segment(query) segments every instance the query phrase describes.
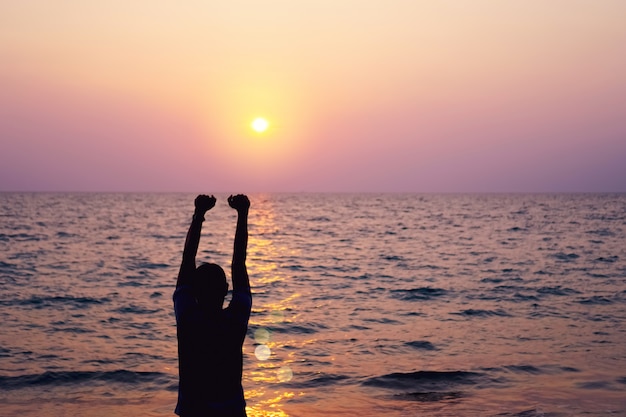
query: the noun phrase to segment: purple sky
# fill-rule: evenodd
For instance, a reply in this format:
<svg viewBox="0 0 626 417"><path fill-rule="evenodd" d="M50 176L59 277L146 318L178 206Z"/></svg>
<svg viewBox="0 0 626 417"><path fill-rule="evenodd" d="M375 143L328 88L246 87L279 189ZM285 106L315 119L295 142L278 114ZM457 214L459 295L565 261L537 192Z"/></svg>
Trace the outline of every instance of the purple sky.
<svg viewBox="0 0 626 417"><path fill-rule="evenodd" d="M65 8L43 1L0 3L0 191L183 191L224 192L288 191L539 192L626 191L626 2L606 0L587 1L467 2L318 1L314 2L232 0L201 4L143 0L131 3L78 2ZM271 125L262 135L251 130L250 123L257 116L265 117Z"/></svg>

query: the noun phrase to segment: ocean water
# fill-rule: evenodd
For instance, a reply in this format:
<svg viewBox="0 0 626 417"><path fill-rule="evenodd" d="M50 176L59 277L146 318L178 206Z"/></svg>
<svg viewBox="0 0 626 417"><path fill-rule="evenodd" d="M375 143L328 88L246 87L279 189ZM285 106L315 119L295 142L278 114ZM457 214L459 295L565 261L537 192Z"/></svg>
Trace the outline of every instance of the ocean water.
<svg viewBox="0 0 626 417"><path fill-rule="evenodd" d="M252 194L248 267L253 287L254 306L244 350L244 383L250 417L347 416L626 416L626 194L455 195L407 194ZM89 194L1 193L0 206L0 416L172 416L177 388L177 349L172 294L195 196L188 194ZM198 260L217 262L229 270L236 213L227 207L224 195L218 195L218 205L206 215Z"/></svg>

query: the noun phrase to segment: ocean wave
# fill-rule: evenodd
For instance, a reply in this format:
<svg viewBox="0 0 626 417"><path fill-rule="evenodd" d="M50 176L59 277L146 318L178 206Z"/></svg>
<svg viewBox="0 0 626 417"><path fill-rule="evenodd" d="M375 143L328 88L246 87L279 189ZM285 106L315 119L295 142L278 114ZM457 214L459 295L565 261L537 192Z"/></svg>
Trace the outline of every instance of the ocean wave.
<svg viewBox="0 0 626 417"><path fill-rule="evenodd" d="M406 373L394 373L373 377L364 381L362 385L395 390L407 390L411 392L423 392L444 391L448 390L452 387L462 385L475 385L485 383L489 381L489 377L483 373L464 371L417 371Z"/></svg>
<svg viewBox="0 0 626 417"><path fill-rule="evenodd" d="M609 229L603 228L602 229L590 230L585 233L605 237L614 237L615 233Z"/></svg>
<svg viewBox="0 0 626 417"><path fill-rule="evenodd" d="M319 332L320 330L327 329L326 325L312 323L307 326L290 323L280 325L272 326L270 328L271 332L282 334L313 334Z"/></svg>
<svg viewBox="0 0 626 417"><path fill-rule="evenodd" d="M88 308L93 305L99 305L111 302L111 300L105 297L101 298L64 296L54 296L50 297L44 296L32 296L27 299L3 300L0 301L0 305L7 306L22 306L36 309L40 309L49 307L68 306L77 309L81 309Z"/></svg>
<svg viewBox="0 0 626 417"><path fill-rule="evenodd" d="M380 258L387 261L404 261L404 259L402 256L394 255L390 255L382 254L381 253Z"/></svg>
<svg viewBox="0 0 626 417"><path fill-rule="evenodd" d="M575 253L567 253L559 252L550 256L562 262L571 262L579 258L581 256Z"/></svg>
<svg viewBox="0 0 626 417"><path fill-rule="evenodd" d="M309 222L322 222L324 223L333 221L328 217L326 216L316 216L318 217L313 217L306 220Z"/></svg>
<svg viewBox="0 0 626 417"><path fill-rule="evenodd" d="M425 301L429 300L446 295L448 292L447 290L439 288L423 287L411 289L398 289L390 291L393 298L405 301L414 301L418 300Z"/></svg>
<svg viewBox="0 0 626 417"><path fill-rule="evenodd" d="M353 324L345 327L343 327L340 329L343 331L350 331L354 330L359 331L369 330L372 328L370 327L362 326Z"/></svg>
<svg viewBox="0 0 626 417"><path fill-rule="evenodd" d="M4 241L6 242L13 241L18 242L39 241L46 240L49 236L42 234L15 233L17 234L0 234L0 241Z"/></svg>
<svg viewBox="0 0 626 417"><path fill-rule="evenodd" d="M481 368L484 370L503 372L509 372L521 374L546 375L552 375L564 373L577 373L581 371L576 368L552 364L541 365L519 364L514 365L507 365L500 368Z"/></svg>
<svg viewBox="0 0 626 417"><path fill-rule="evenodd" d="M138 262L138 263L131 265L127 267L132 270L155 269L165 269L171 267L169 266L171 265L162 263L142 262Z"/></svg>
<svg viewBox="0 0 626 417"><path fill-rule="evenodd" d="M529 288L524 286L514 285L500 285L495 287L492 291L494 292L503 293L507 293L524 290L528 290Z"/></svg>
<svg viewBox="0 0 626 417"><path fill-rule="evenodd" d="M372 323L387 324L402 324L402 322L397 320L391 319L384 317L380 317L382 318L364 318L363 321L366 322Z"/></svg>
<svg viewBox="0 0 626 417"><path fill-rule="evenodd" d="M416 267L416 269L427 269L432 270L447 269L440 266L429 264L421 264Z"/></svg>
<svg viewBox="0 0 626 417"><path fill-rule="evenodd" d="M429 351L438 350L431 342L427 341L417 340L418 341L405 342L405 345L420 350L427 350Z"/></svg>
<svg viewBox="0 0 626 417"><path fill-rule="evenodd" d="M16 264L12 264L1 261L0 262L0 270L5 269L13 269L17 267L17 265Z"/></svg>
<svg viewBox="0 0 626 417"><path fill-rule="evenodd" d="M613 263L619 260L619 257L617 256L610 256L608 257L600 257L594 260L595 262L612 263Z"/></svg>
<svg viewBox="0 0 626 417"><path fill-rule="evenodd" d="M601 274L589 272L587 272L586 275L591 277L594 278L609 278L609 275L605 274Z"/></svg>
<svg viewBox="0 0 626 417"><path fill-rule="evenodd" d="M493 416L496 417L540 417L538 416L545 417L564 417L569 416L572 414L567 414L551 412L547 412L543 410L539 409L533 409L535 408L517 412L509 412L499 413Z"/></svg>
<svg viewBox="0 0 626 417"><path fill-rule="evenodd" d="M129 305L129 306L122 307L114 310L112 311L124 314L132 314L130 315L137 314L143 315L146 314L153 314L161 311L164 310L160 308L154 309L149 309L133 305Z"/></svg>
<svg viewBox="0 0 626 417"><path fill-rule="evenodd" d="M57 238L62 238L60 239L67 238L78 237L80 236L76 234L63 231L58 231L55 236Z"/></svg>
<svg viewBox="0 0 626 417"><path fill-rule="evenodd" d="M298 388L302 389L307 388L317 388L325 386L333 385L344 384L351 380L351 378L345 375L335 374L323 374L315 373L311 375L307 378L308 374L304 373L299 375L300 381L294 381L289 383L285 385L291 388Z"/></svg>
<svg viewBox="0 0 626 417"><path fill-rule="evenodd" d="M177 378L173 375L159 372L144 372L123 370L105 371L73 371L57 372L49 371L37 374L30 374L14 376L6 376L0 375L0 389L7 390L13 390L29 388L34 388L52 385L56 387L76 384L87 385L98 385L103 383L110 384L133 384L135 389L155 390L153 389L169 389L170 386L175 383Z"/></svg>
<svg viewBox="0 0 626 417"><path fill-rule="evenodd" d="M400 400L422 402L426 403L429 402L439 402L443 401L459 399L465 396L464 392L456 391L451 391L447 392L416 392L395 394L393 397Z"/></svg>
<svg viewBox="0 0 626 417"><path fill-rule="evenodd" d="M141 287L147 285L145 284L137 281L131 280L130 281L118 282L117 285L119 287Z"/></svg>
<svg viewBox="0 0 626 417"><path fill-rule="evenodd" d="M612 304L615 302L614 301L608 298L601 296L593 296L591 297L583 298L577 301L577 302L581 304L592 305L605 305Z"/></svg>
<svg viewBox="0 0 626 417"><path fill-rule="evenodd" d="M576 294L580 294L580 292L570 288L564 287L560 286L548 287L542 287L536 290L538 294L545 295L551 295L564 296Z"/></svg>
<svg viewBox="0 0 626 417"><path fill-rule="evenodd" d="M481 282L486 283L500 283L504 281L506 279L502 278L490 278L489 277L481 279Z"/></svg>
<svg viewBox="0 0 626 417"><path fill-rule="evenodd" d="M77 334L92 333L96 332L94 330L81 327L55 327L51 329L51 332L63 332Z"/></svg>
<svg viewBox="0 0 626 417"><path fill-rule="evenodd" d="M536 296L532 295L527 295L519 293L515 293L511 301L518 302L534 301L538 301L540 299Z"/></svg>
<svg viewBox="0 0 626 417"><path fill-rule="evenodd" d="M610 381L587 381L585 382L581 382L576 384L576 386L582 389L593 390L605 390L612 389L614 384Z"/></svg>
<svg viewBox="0 0 626 417"><path fill-rule="evenodd" d="M453 312L449 314L458 315L469 317L490 317L494 316L503 317L511 317L511 314L508 313L501 309L497 310L470 309L466 309L458 312Z"/></svg>
<svg viewBox="0 0 626 417"><path fill-rule="evenodd" d="M509 365L511 366L507 366L504 368L517 373L541 374L544 373L541 369L535 366L529 365Z"/></svg>

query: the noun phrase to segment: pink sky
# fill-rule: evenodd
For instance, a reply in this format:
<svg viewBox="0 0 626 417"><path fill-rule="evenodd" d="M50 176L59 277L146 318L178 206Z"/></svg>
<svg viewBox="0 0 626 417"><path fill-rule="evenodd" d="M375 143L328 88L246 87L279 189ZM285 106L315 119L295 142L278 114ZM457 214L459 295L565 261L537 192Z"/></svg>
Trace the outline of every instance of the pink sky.
<svg viewBox="0 0 626 417"><path fill-rule="evenodd" d="M514 192L581 191L626 191L626 3L622 0L439 1L293 0L165 1L46 1L0 2L0 191L184 191L201 192L314 191ZM248 126L257 115L269 119L270 129L261 135Z"/></svg>

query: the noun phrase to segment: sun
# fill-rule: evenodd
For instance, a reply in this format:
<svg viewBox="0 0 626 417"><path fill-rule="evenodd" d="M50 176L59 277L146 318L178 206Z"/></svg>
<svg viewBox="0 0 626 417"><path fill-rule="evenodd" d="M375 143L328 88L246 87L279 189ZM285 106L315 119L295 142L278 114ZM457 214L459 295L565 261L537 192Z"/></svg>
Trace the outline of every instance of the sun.
<svg viewBox="0 0 626 417"><path fill-rule="evenodd" d="M262 133L266 131L269 127L269 123L265 118L259 117L255 119L254 119L251 124L252 129L258 133Z"/></svg>

